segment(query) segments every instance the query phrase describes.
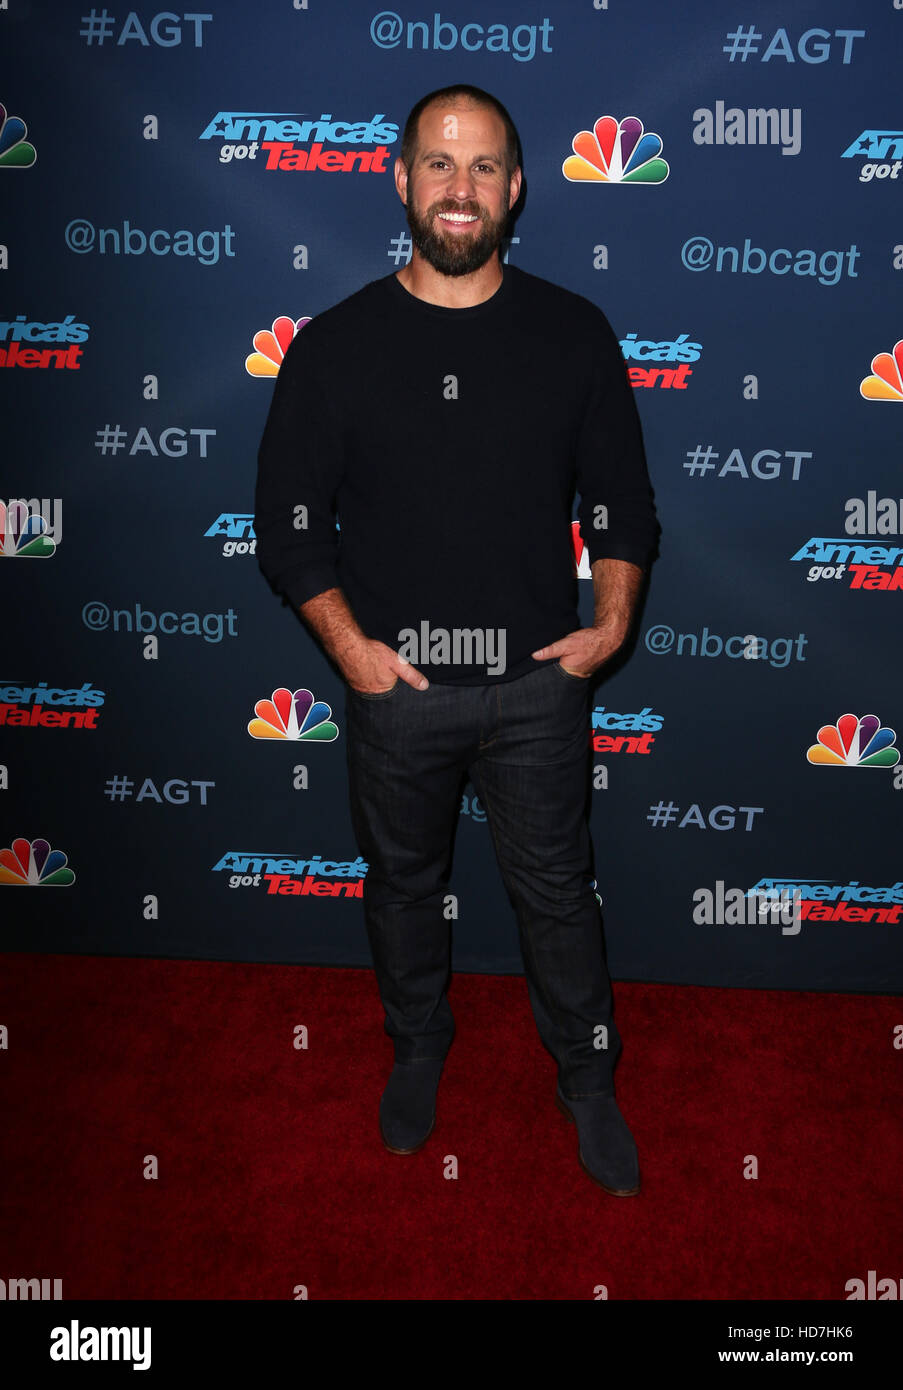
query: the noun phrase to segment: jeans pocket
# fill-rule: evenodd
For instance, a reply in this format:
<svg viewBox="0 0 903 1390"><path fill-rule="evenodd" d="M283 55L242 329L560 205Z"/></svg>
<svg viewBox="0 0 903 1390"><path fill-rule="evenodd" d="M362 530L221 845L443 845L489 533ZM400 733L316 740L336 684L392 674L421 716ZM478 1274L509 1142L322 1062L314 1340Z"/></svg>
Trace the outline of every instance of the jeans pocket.
<svg viewBox="0 0 903 1390"><path fill-rule="evenodd" d="M566 670L561 666L560 662L554 662L555 668L565 679L579 683L585 683L590 680L591 676L583 676Z"/></svg>
<svg viewBox="0 0 903 1390"><path fill-rule="evenodd" d="M359 691L347 684L348 691L359 699L370 701L380 701L385 700L393 696L400 686L404 683L399 676L391 687L384 691L370 692L365 692Z"/></svg>

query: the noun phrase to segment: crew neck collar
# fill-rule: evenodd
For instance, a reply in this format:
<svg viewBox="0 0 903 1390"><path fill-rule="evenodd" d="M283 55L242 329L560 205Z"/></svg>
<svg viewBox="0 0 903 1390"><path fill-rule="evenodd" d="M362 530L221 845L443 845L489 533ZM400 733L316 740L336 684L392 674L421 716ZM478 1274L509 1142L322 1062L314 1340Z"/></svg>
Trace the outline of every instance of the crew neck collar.
<svg viewBox="0 0 903 1390"><path fill-rule="evenodd" d="M510 299L512 288L511 268L502 262L502 281L494 293L487 299L475 305L462 307L453 307L435 304L415 296L400 283L395 272L384 278L389 291L399 303L407 305L413 312L451 319L462 319L492 313Z"/></svg>

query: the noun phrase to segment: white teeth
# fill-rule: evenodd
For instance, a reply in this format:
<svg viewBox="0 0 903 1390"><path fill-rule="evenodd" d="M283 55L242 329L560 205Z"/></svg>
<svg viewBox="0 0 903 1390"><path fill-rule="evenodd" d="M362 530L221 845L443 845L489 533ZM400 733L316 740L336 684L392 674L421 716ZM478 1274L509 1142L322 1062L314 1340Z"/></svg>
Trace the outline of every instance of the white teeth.
<svg viewBox="0 0 903 1390"><path fill-rule="evenodd" d="M438 215L446 220L451 220L457 222L471 222L477 220L476 216L471 215L448 213L442 213Z"/></svg>

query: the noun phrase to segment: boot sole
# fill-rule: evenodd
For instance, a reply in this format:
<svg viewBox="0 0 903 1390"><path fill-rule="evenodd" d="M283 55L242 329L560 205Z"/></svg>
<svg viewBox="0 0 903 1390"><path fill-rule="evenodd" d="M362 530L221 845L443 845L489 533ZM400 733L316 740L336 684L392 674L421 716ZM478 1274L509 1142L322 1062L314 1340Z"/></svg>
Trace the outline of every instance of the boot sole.
<svg viewBox="0 0 903 1390"><path fill-rule="evenodd" d="M421 1141L414 1146L409 1148L400 1148L392 1146L387 1140L380 1124L380 1136L385 1147L390 1152L397 1155L409 1155L418 1152L426 1143L432 1133L435 1126L435 1113L429 1129Z"/></svg>

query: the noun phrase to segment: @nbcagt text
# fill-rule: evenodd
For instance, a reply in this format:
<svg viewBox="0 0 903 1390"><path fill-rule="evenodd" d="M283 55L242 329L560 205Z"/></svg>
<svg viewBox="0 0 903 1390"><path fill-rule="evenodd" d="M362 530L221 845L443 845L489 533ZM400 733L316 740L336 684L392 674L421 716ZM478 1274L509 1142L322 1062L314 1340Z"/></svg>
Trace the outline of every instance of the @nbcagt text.
<svg viewBox="0 0 903 1390"><path fill-rule="evenodd" d="M771 250L755 246L749 238L744 239L742 249L735 246L716 246L708 236L698 235L687 239L681 248L680 259L685 269L696 273L708 271L714 265L714 273L747 274L758 275L767 270L770 274L782 276L792 272L794 276L813 277L823 286L834 286L844 277L859 278L855 265L861 254L856 243L845 249L818 251L809 247L796 251L781 247Z"/></svg>
<svg viewBox="0 0 903 1390"><path fill-rule="evenodd" d="M649 652L656 655L666 655L673 652L678 656L715 658L724 655L732 659L742 658L748 661L766 662L776 669L785 668L791 660L804 661L803 648L809 643L805 633L792 636L769 639L755 634L735 635L724 638L703 626L702 633L678 633L668 624L660 623L649 627L644 635L644 645Z"/></svg>
<svg viewBox="0 0 903 1390"><path fill-rule="evenodd" d="M225 635L237 637L238 614L231 608L224 613L201 614L194 612L177 613L167 610L160 613L145 608L139 603L135 603L134 608L112 609L105 601L93 600L84 604L81 611L81 620L89 630L99 632L111 629L117 633L121 630L145 635L158 633L200 636L208 643L219 643Z"/></svg>
<svg viewBox="0 0 903 1390"><path fill-rule="evenodd" d="M99 254L141 256L148 251L155 256L195 257L200 265L211 266L218 264L221 252L226 257L234 257L234 231L229 223L222 229L206 229L196 232L181 228L173 232L159 227L147 233L125 220L120 227L98 228L87 218L75 218L68 223L64 231L65 244L70 251L80 255L89 254L96 250Z"/></svg>

